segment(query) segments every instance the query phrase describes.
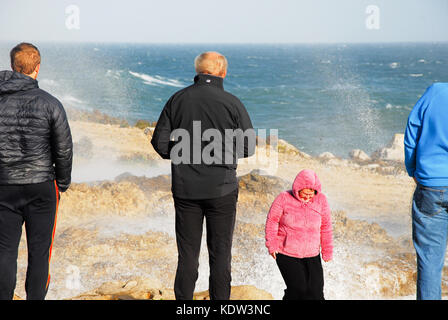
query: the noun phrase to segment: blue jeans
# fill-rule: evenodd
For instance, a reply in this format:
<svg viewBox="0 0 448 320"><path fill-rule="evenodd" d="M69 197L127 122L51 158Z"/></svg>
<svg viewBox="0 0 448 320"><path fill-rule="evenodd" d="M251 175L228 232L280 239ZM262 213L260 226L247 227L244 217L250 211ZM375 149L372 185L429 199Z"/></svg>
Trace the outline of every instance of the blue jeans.
<svg viewBox="0 0 448 320"><path fill-rule="evenodd" d="M414 193L412 208L412 233L413 241L417 256L417 300L441 300L441 289L442 271L444 264L448 233L448 187L426 187L418 184Z"/></svg>

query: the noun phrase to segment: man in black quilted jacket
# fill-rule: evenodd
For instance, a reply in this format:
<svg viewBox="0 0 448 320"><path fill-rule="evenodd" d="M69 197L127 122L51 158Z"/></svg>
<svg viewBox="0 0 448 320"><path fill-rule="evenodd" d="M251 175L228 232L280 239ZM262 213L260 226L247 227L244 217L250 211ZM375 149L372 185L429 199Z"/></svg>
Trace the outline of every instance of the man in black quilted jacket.
<svg viewBox="0 0 448 320"><path fill-rule="evenodd" d="M72 137L64 108L56 98L38 87L37 77L40 66L40 52L33 44L21 43L12 49L10 54L12 71L0 71L0 300L13 299L16 280L18 248L21 237L23 222L25 226L28 252L28 264L25 287L28 300L41 300L45 298L50 280L49 266L55 230L57 211L61 192L66 191L71 183L72 157Z"/></svg>

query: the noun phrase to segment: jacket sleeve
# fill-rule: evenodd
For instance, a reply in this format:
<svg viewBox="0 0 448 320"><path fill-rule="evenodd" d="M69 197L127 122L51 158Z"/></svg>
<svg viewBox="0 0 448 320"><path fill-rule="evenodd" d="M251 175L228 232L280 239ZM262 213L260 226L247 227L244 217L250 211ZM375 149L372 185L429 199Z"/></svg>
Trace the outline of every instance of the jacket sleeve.
<svg viewBox="0 0 448 320"><path fill-rule="evenodd" d="M283 214L284 204L284 194L282 193L276 197L271 206L268 214L265 226L265 240L266 240L265 244L270 254L279 250L280 244L280 240L278 234L280 220Z"/></svg>
<svg viewBox="0 0 448 320"><path fill-rule="evenodd" d="M157 153L164 159L170 159L170 153L172 145L170 141L170 136L172 131L171 118L171 106L172 98L170 98L165 105L160 115L151 140L151 143Z"/></svg>
<svg viewBox="0 0 448 320"><path fill-rule="evenodd" d="M323 196L323 208L321 216L322 216L321 229L321 246L322 258L326 261L331 260L333 256L333 233L332 226L331 211L327 200L325 196Z"/></svg>
<svg viewBox="0 0 448 320"><path fill-rule="evenodd" d="M415 105L412 110L408 118L407 125L405 130L404 141L405 163L406 169L410 177L415 177L416 161L416 147L418 143L420 136L421 132L421 128L424 112L428 106L430 102L430 98L432 90L432 86L430 86L425 92Z"/></svg>
<svg viewBox="0 0 448 320"><path fill-rule="evenodd" d="M242 151L238 152L241 149L237 148L238 154L238 158L246 158L251 156L255 153L256 141L256 134L254 129L249 115L245 107L240 100L238 101L237 112L238 121L237 128L243 130L238 134L242 134L243 136L239 138L237 137L237 141L244 141Z"/></svg>
<svg viewBox="0 0 448 320"><path fill-rule="evenodd" d="M72 162L73 156L73 145L71 132L65 110L61 104L57 103L53 110L51 122L51 148L56 177L56 182L60 192L65 192L69 187L71 183Z"/></svg>

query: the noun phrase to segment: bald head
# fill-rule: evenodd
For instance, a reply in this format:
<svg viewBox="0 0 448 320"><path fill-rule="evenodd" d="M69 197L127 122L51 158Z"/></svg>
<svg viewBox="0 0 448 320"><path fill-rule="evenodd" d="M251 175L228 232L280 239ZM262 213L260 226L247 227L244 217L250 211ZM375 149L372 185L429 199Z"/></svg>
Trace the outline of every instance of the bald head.
<svg viewBox="0 0 448 320"><path fill-rule="evenodd" d="M218 76L224 78L227 72L227 59L221 54L217 52L204 52L195 58L195 67L196 73L210 74L211 75Z"/></svg>

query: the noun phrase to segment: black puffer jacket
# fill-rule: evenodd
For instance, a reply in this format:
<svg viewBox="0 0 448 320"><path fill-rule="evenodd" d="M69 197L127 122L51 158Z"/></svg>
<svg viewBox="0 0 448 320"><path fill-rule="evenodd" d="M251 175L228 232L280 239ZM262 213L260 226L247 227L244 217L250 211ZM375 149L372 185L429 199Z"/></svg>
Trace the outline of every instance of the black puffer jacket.
<svg viewBox="0 0 448 320"><path fill-rule="evenodd" d="M33 184L52 180L56 180L60 192L67 190L71 182L72 158L72 151L73 147L71 133L64 108L57 99L38 87L38 82L30 77L17 72L9 71L0 71L0 185L23 184Z"/></svg>

